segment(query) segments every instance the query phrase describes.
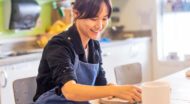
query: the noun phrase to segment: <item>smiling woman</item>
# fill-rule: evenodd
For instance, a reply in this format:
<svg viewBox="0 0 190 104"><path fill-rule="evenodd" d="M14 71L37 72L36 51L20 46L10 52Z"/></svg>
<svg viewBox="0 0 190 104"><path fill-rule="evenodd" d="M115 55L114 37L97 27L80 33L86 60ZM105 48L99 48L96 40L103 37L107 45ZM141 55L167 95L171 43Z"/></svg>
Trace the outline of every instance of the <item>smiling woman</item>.
<svg viewBox="0 0 190 104"><path fill-rule="evenodd" d="M107 86L107 81L105 77L105 72L102 66L102 61L100 44L97 40L101 35L101 33L105 28L110 17L112 9L111 4L109 0L76 0L76 1L73 7L74 20L74 24L66 31L59 34L53 37L48 43L44 49L42 57L39 68L37 79L37 89L36 94L34 98L35 104L89 104L89 100L113 96L126 100L130 101L132 103L141 101L141 91L138 87L129 85L115 86L112 84Z"/></svg>
<svg viewBox="0 0 190 104"><path fill-rule="evenodd" d="M108 22L108 18L110 17L111 13L111 9L108 9L107 5L106 7L106 3L102 3L100 4L98 0L95 0L94 3L94 5L96 4L97 6L90 6L93 5L93 4L87 6L87 11L86 11L82 13L78 12L81 10L80 9L81 8L77 8L78 4L74 9L74 16L76 25L78 28L79 34L82 40L83 44L83 47L88 47L84 45L89 41L89 39L91 39L98 40L96 39L100 38L100 34L105 27L106 27ZM94 10L91 14L90 12L91 8L93 10ZM99 10L95 8L100 8ZM77 9L78 9L79 9L78 11ZM85 42L86 40L86 43Z"/></svg>

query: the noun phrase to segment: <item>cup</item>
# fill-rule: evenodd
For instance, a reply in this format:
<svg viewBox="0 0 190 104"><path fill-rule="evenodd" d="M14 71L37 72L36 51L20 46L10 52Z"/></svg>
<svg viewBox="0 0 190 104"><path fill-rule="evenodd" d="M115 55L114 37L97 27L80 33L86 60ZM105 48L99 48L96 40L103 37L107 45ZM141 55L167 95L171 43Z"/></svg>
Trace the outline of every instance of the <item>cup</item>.
<svg viewBox="0 0 190 104"><path fill-rule="evenodd" d="M165 81L153 81L151 82L146 82L142 84L142 104L170 104L170 100L171 90L169 83Z"/></svg>

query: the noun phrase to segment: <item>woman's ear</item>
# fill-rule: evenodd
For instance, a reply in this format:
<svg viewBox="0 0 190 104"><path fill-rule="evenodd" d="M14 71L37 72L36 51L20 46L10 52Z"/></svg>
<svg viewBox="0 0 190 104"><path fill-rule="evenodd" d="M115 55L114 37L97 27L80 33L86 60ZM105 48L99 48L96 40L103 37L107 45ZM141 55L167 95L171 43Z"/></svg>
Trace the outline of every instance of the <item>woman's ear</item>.
<svg viewBox="0 0 190 104"><path fill-rule="evenodd" d="M74 20L79 16L79 12L75 9L73 9L73 14Z"/></svg>

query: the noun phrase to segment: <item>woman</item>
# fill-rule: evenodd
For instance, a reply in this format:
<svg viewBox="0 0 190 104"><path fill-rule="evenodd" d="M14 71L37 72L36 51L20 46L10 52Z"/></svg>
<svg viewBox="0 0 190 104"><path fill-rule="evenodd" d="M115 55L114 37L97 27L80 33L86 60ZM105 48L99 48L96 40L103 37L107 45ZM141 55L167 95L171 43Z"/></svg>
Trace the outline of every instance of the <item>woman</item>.
<svg viewBox="0 0 190 104"><path fill-rule="evenodd" d="M110 17L112 8L109 0L76 0L73 8L74 18L75 18L73 26L70 27L69 30L58 35L51 39L45 48L42 57L39 68L39 72L37 78L37 90L36 94L34 98L35 104L89 104L88 101L91 100L105 97L114 96L123 99L128 100L131 102L141 101L141 90L134 86L126 85L120 86L108 85L105 77L105 73L102 67L102 63L100 46L97 40L100 36L100 34L106 26Z"/></svg>

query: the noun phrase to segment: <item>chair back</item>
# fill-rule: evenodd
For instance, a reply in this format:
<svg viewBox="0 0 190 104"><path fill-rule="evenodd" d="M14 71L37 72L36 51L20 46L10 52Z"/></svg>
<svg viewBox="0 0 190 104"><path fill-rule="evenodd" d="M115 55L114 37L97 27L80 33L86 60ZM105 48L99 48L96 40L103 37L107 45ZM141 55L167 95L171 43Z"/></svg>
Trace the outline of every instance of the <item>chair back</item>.
<svg viewBox="0 0 190 104"><path fill-rule="evenodd" d="M33 104L33 98L35 94L37 85L36 84L36 77L28 77L30 78L19 79L14 81L13 84L13 88L15 100L15 104Z"/></svg>
<svg viewBox="0 0 190 104"><path fill-rule="evenodd" d="M114 70L116 79L116 83L120 85L129 84L138 84L142 82L142 75L141 64L139 63L130 63L132 64L128 64L115 67Z"/></svg>

